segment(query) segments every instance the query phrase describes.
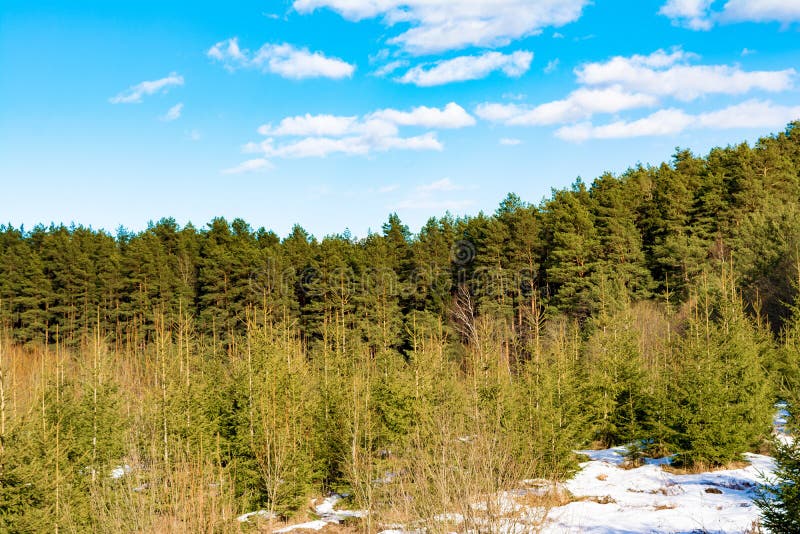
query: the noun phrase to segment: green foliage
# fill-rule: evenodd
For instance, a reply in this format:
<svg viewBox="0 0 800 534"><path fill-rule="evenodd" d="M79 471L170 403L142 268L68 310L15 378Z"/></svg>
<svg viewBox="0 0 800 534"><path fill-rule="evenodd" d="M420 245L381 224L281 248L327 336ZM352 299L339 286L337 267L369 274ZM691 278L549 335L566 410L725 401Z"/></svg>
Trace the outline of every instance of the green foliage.
<svg viewBox="0 0 800 534"><path fill-rule="evenodd" d="M125 452L124 430L128 425L121 411L121 400L114 384L99 384L96 395L89 379L82 385L70 382L50 383L37 403L41 412L28 414L10 433L0 463L0 528L10 532L37 532L50 530L58 524L78 529L91 529L94 520L92 512L91 489L109 475L112 469L120 463Z"/></svg>
<svg viewBox="0 0 800 534"><path fill-rule="evenodd" d="M775 478L774 484L770 484L761 487L756 502L762 514L762 525L775 534L791 534L800 532L800 445L796 441L791 443L775 442L774 447L774 454L776 463Z"/></svg>
<svg viewBox="0 0 800 534"><path fill-rule="evenodd" d="M629 313L621 313L606 320L600 320L586 344L584 370L586 377L581 393L589 419L592 438L607 446L624 444L645 436L640 424L648 418L644 415L653 401L646 393L646 367L640 351L640 341Z"/></svg>
<svg viewBox="0 0 800 534"><path fill-rule="evenodd" d="M723 465L740 458L741 453L756 446L768 436L772 419L773 399L768 389L768 380L764 365L769 347L763 333L755 329L745 315L739 297L723 277L719 286L704 285L686 331L679 343L678 353L683 355L669 393L674 441L677 448L679 464Z"/></svg>
<svg viewBox="0 0 800 534"><path fill-rule="evenodd" d="M674 452L681 464L722 465L759 446L768 433L773 401L784 398L795 412L800 403L800 315L796 308L800 211L800 131L794 123L783 132L756 142L712 150L705 158L679 149L671 162L576 183L534 206L509 193L492 215L431 218L416 235L393 213L379 231L358 239L349 232L317 239L297 225L285 239L236 219L217 218L199 229L164 218L138 234L122 230L115 236L82 227L0 228L0 334L25 355L11 366L2 358L5 430L0 438L0 531L42 531L57 523L75 531L120 529L109 509L129 518L141 506L155 519L138 523L140 530L217 529L233 512L263 507L285 518L305 508L309 495L346 487L358 505L372 507L394 502L415 484L439 498L420 514L453 504L468 491L485 492L528 476L566 477L575 466L574 450L589 444L634 444L639 453ZM108 469L127 461L139 471L122 482L108 481ZM219 505L207 520L193 522L188 502ZM59 362L27 355L50 354L58 343ZM117 484L130 490L122 496L110 490ZM20 373L8 383L6 366ZM449 492L454 479L466 487ZM467 488L470 474L481 482Z"/></svg>

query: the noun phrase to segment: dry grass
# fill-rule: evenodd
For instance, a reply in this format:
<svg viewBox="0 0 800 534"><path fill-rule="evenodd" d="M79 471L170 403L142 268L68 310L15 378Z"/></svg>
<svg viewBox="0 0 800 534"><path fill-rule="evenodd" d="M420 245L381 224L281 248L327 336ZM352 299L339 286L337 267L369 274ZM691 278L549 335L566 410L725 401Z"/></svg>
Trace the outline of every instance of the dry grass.
<svg viewBox="0 0 800 534"><path fill-rule="evenodd" d="M699 463L689 466L685 466L677 467L665 464L661 466L661 469L671 474L679 475L696 474L719 471L742 469L747 467L751 464L746 461L734 461L722 466L710 466L706 464Z"/></svg>

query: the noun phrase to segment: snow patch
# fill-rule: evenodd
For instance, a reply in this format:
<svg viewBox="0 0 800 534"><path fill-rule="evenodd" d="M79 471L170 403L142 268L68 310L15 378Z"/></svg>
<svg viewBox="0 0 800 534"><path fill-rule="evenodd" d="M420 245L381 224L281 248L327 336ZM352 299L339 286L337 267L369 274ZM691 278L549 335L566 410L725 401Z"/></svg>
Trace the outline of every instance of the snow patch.
<svg viewBox="0 0 800 534"><path fill-rule="evenodd" d="M287 526L273 531L276 533L284 533L296 530L311 530L318 531L330 524L338 524L349 518L360 518L366 515L366 511L348 510L336 510L335 506L343 499L343 495L333 494L314 507L315 512L320 518L316 520ZM242 515L237 518L241 522L247 522L251 517L258 516L269 518L276 517L265 510L260 510L255 512L250 512Z"/></svg>

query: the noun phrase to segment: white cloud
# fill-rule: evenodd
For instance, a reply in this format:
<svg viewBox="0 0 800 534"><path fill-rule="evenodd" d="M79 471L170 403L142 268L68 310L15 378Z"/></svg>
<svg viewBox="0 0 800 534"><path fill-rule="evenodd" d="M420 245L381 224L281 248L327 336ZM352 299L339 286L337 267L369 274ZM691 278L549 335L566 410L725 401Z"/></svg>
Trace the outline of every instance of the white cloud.
<svg viewBox="0 0 800 534"><path fill-rule="evenodd" d="M255 52L240 48L237 38L231 38L214 44L207 52L208 57L223 64L227 70L234 70L238 68L254 68L290 79L323 78L339 79L351 77L356 67L338 58L328 57L320 52L312 52L305 48L297 48L290 44L264 44Z"/></svg>
<svg viewBox="0 0 800 534"><path fill-rule="evenodd" d="M744 71L739 66L719 65L689 65L685 63L694 56L677 49L670 54L660 50L648 56L635 55L630 57L617 56L605 62L588 63L575 70L580 83L587 85L618 85L626 91L638 91L653 95L669 96L684 100L692 100L708 94L742 94L756 89L771 92L778 92L791 89L797 73L794 69L788 69L776 71Z"/></svg>
<svg viewBox="0 0 800 534"><path fill-rule="evenodd" d="M243 65L251 61L249 57L251 52L247 51L243 52L238 45L238 38L234 37L217 43L210 48L207 52L207 56L213 59L224 63L226 67L233 68L237 65Z"/></svg>
<svg viewBox="0 0 800 534"><path fill-rule="evenodd" d="M293 6L299 13L309 13L322 8L332 9L347 19L355 21L379 17L390 27L400 23L411 27L391 39L389 43L401 45L408 52L419 55L459 49L471 46L485 47L504 46L516 39L539 33L546 27L565 25L578 19L590 0L353 0L295 0Z"/></svg>
<svg viewBox="0 0 800 534"><path fill-rule="evenodd" d="M389 137L397 134L398 126L410 126L441 129L450 129L471 126L476 123L475 119L458 104L451 102L442 108L419 106L407 111L388 108L370 113L361 118L354 116L340 116L323 114L317 115L306 114L301 116L286 117L274 128L270 123L259 127L258 132L266 136L298 136L337 137L354 134L376 137Z"/></svg>
<svg viewBox="0 0 800 534"><path fill-rule="evenodd" d="M251 159L231 168L226 169L221 172L224 174L239 174L251 172L265 171L274 167L268 160L261 158L256 159Z"/></svg>
<svg viewBox="0 0 800 534"><path fill-rule="evenodd" d="M698 116L697 123L699 127L708 128L730 129L737 128L782 128L789 122L800 118L800 106L785 106L773 104L772 102L752 99L717 111L703 113Z"/></svg>
<svg viewBox="0 0 800 534"><path fill-rule="evenodd" d="M289 79L300 79L318 77L323 77L337 79L351 77L356 67L338 58L329 58L318 52L310 52L306 49L297 49L287 44L280 45L264 45L258 52L253 60L256 65L267 65L269 71Z"/></svg>
<svg viewBox="0 0 800 534"><path fill-rule="evenodd" d="M108 100L113 104L128 103L141 103L142 97L161 92L167 92L171 86L183 86L184 82L183 77L173 72L168 76L161 79L150 81L144 81L129 88Z"/></svg>
<svg viewBox="0 0 800 534"><path fill-rule="evenodd" d="M480 79L484 78L496 71L502 71L507 77L520 77L530 68L530 64L533 58L533 53L526 51L516 51L510 54L504 54L497 52L486 52L477 56L462 56L446 60L439 61L431 65L421 65L413 67L397 80L403 83L409 83L419 86L425 87L441 85L449 83Z"/></svg>
<svg viewBox="0 0 800 534"><path fill-rule="evenodd" d="M696 30L707 30L711 28L713 24L709 17L709 10L714 0L669 0L659 9L659 14L666 16L672 20L676 24Z"/></svg>
<svg viewBox="0 0 800 534"><path fill-rule="evenodd" d="M797 71L790 69L771 71L744 71L737 65L690 65L699 57L678 48L659 50L648 55L618 56L605 61L585 64L574 70L580 87L564 98L536 105L517 103L487 102L477 106L473 113L484 120L509 126L533 126L562 125L555 136L572 141L603 138L616 138L676 134L692 128L781 127L798 116L797 108L775 105L768 101L750 100L717 112L691 114L672 106L636 120L615 117L609 124L595 125L589 121L597 114L616 115L620 112L663 105L661 100L674 99L688 101L715 94L738 95L754 91L783 92L794 88Z"/></svg>
<svg viewBox="0 0 800 534"><path fill-rule="evenodd" d="M388 63L382 66L375 70L372 74L377 77L384 77L392 73L401 68L406 67L409 63L405 60L396 60Z"/></svg>
<svg viewBox="0 0 800 534"><path fill-rule="evenodd" d="M367 117L371 119L381 120L402 126L419 126L431 128L460 128L474 125L476 122L474 118L456 103L450 102L442 109L423 106L414 108L410 111L401 111L393 109L385 109L374 112Z"/></svg>
<svg viewBox="0 0 800 534"><path fill-rule="evenodd" d="M720 110L696 114L689 114L681 110L672 108L660 110L644 118L632 121L618 121L605 125L597 126L587 123L563 127L556 132L556 136L565 140L577 142L593 139L611 139L666 135L674 135L690 129L778 128L793 120L800 118L800 106L781 106L768 101L750 100Z"/></svg>
<svg viewBox="0 0 800 534"><path fill-rule="evenodd" d="M553 72L558 68L560 61L557 57L556 59L550 60L546 65L544 69L544 73L549 74Z"/></svg>
<svg viewBox="0 0 800 534"><path fill-rule="evenodd" d="M499 140L499 144L505 146L516 146L522 144L522 140L515 138L502 138Z"/></svg>
<svg viewBox="0 0 800 534"><path fill-rule="evenodd" d="M178 119L181 115L183 107L183 103L178 103L170 108L162 117L161 115L161 120L166 122L170 122Z"/></svg>
<svg viewBox="0 0 800 534"><path fill-rule="evenodd" d="M796 0L729 0L725 5L724 10L721 16L724 21L778 22L786 24L800 21L800 3Z"/></svg>
<svg viewBox="0 0 800 534"><path fill-rule="evenodd" d="M269 124L259 127L258 133L267 136L336 136L345 135L351 131L358 118L354 116L337 116L324 114L318 115L304 114L306 115L284 118L275 129Z"/></svg>
<svg viewBox="0 0 800 534"><path fill-rule="evenodd" d="M328 137L308 137L275 146L273 139L268 139L257 145L257 149L267 158L285 158L292 159L318 157L326 157L332 154L357 155L365 156L373 152L383 152L391 150L430 150L439 151L443 150L443 146L438 140L435 133L429 132L419 136L405 137L390 136L371 138L366 136ZM253 151L254 147L248 145L245 151Z"/></svg>
<svg viewBox="0 0 800 534"><path fill-rule="evenodd" d="M417 151L426 150L441 151L444 147L433 130L409 137L400 135L400 127L419 127L429 129L461 128L474 125L476 120L460 106L452 102L441 108L421 106L404 111L389 108L380 110L361 116L314 115L308 114L284 118L276 126L265 124L258 128L258 133L268 137L260 142L249 142L243 146L243 153L258 154L266 161L279 158L296 158L325 157L332 154L341 154L355 156L365 156L375 152L384 152L392 150L408 150Z"/></svg>
<svg viewBox="0 0 800 534"><path fill-rule="evenodd" d="M643 93L629 93L618 87L611 87L600 89L581 88L574 91L564 99L546 103L533 107L510 104L487 103L479 105L475 111L478 116L488 121L503 123L507 125L530 126L550 125L586 119L597 113L615 113L623 110L654 106L657 102L657 98Z"/></svg>
<svg viewBox="0 0 800 534"><path fill-rule="evenodd" d="M584 141L590 139L597 139L620 138L675 134L687 128L693 121L692 117L677 109L665 109L656 112L644 118L633 121L618 121L602 126L594 126L588 122L560 128L556 133L557 137L571 141Z"/></svg>
<svg viewBox="0 0 800 534"><path fill-rule="evenodd" d="M718 22L728 23L745 22L778 22L785 25L800 21L800 3L796 0L728 0L720 11L711 10L715 0L669 0L659 9L659 14L669 17L675 24L696 30L708 30Z"/></svg>

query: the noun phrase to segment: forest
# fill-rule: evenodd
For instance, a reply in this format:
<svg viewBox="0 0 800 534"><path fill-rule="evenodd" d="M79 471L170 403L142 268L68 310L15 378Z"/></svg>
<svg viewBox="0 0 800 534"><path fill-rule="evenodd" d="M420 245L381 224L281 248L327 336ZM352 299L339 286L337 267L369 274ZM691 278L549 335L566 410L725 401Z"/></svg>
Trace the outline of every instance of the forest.
<svg viewBox="0 0 800 534"><path fill-rule="evenodd" d="M416 235L393 213L379 231L357 239L348 232L316 238L297 225L286 238L238 219L216 218L201 228L165 217L138 233L120 229L114 234L82 226L0 227L0 531L15 532L238 532L257 527L234 520L241 513L262 508L278 522L306 515L310 497L346 492L353 508L370 511L352 524L354 531L374 532L412 520L436 532L435 515L454 511L471 520L466 501L536 477L564 481L578 468L576 449L628 445L631 463L656 455L673 455L676 469L714 468L741 462L744 451L769 451L775 403L785 401L791 414L800 399L800 121L780 133L698 155L677 148L671 161L656 166L634 165L620 175L604 174L588 184L580 179L537 204L510 193L491 215L431 217Z"/></svg>

